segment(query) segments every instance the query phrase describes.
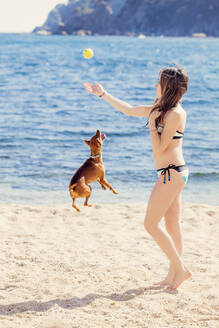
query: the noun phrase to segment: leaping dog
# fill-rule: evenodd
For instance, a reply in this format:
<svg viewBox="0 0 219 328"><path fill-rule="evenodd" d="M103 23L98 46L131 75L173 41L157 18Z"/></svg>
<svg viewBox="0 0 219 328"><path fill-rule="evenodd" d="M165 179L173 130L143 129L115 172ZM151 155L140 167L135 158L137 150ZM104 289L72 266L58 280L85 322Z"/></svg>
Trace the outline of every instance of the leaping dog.
<svg viewBox="0 0 219 328"><path fill-rule="evenodd" d="M78 211L80 211L76 204L75 205L76 198L81 198L86 197L84 204L84 206L93 206L87 203L90 197L92 189L89 184L96 181L100 183L101 187L105 190L107 186L114 194L118 194L114 189L107 181L105 177L105 172L104 165L102 159L102 148L103 142L105 138L105 134L97 130L95 135L89 140L84 140L85 143L90 147L91 153L90 157L84 163L76 172L72 178L69 185L69 189L70 195L73 201L72 206L74 208Z"/></svg>

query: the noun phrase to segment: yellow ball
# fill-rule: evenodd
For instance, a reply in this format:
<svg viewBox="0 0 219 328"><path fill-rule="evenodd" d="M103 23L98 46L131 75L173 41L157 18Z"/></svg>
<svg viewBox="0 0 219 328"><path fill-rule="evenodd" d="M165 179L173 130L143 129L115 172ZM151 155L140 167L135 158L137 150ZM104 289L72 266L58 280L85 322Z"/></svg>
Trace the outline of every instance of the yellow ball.
<svg viewBox="0 0 219 328"><path fill-rule="evenodd" d="M85 49L83 50L83 54L84 58L89 59L93 57L93 50L90 48Z"/></svg>

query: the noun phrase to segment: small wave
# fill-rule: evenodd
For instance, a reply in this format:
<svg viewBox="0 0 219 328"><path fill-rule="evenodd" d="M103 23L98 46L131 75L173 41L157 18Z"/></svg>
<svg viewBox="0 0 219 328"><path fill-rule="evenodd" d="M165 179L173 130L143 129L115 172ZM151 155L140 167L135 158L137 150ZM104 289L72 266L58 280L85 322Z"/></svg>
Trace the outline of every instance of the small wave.
<svg viewBox="0 0 219 328"><path fill-rule="evenodd" d="M27 76L28 74L28 72L24 71L18 71L14 73L16 76L20 76L19 75L23 76Z"/></svg>
<svg viewBox="0 0 219 328"><path fill-rule="evenodd" d="M26 63L23 65L27 66L36 67L34 66L39 66L39 63L28 62L30 63Z"/></svg>
<svg viewBox="0 0 219 328"><path fill-rule="evenodd" d="M217 172L211 172L207 173L199 172L192 173L189 175L197 178L209 178L214 177L212 178L217 177L219 176L219 172L215 171Z"/></svg>
<svg viewBox="0 0 219 328"><path fill-rule="evenodd" d="M0 156L0 159L10 159L10 157L8 156Z"/></svg>

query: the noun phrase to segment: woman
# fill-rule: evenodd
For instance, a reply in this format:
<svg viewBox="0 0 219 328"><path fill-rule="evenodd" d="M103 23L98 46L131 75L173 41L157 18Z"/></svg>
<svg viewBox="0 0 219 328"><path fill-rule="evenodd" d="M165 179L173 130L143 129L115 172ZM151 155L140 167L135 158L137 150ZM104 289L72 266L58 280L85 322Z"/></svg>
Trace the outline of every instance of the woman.
<svg viewBox="0 0 219 328"><path fill-rule="evenodd" d="M191 277L191 274L183 262L181 257L182 253L182 238L180 224L181 200L181 193L188 178L188 169L183 158L182 147L183 132L185 128L186 120L186 113L181 105L181 99L188 88L188 75L183 69L177 68L165 68L161 70L156 87L156 98L153 105L149 106L140 106L134 107L112 96L97 82L93 85L85 82L84 86L87 91L102 98L123 113L129 116L144 117L148 117L148 120L153 151L153 156L158 175L157 181L151 193L148 204L144 224L145 228L154 239L169 259L169 271L165 279L158 284L162 286L168 286L173 289L177 289L183 281ZM165 221L166 231L159 224L164 215Z"/></svg>

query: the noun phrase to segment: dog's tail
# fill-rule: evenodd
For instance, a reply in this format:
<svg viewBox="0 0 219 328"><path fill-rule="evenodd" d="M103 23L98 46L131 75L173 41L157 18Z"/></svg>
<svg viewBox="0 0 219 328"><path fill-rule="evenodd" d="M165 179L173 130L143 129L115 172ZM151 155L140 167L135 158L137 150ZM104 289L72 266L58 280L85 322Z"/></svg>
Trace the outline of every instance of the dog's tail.
<svg viewBox="0 0 219 328"><path fill-rule="evenodd" d="M72 184L74 185L69 186L69 191L71 198L74 198L75 194L75 190L77 185L77 183Z"/></svg>

